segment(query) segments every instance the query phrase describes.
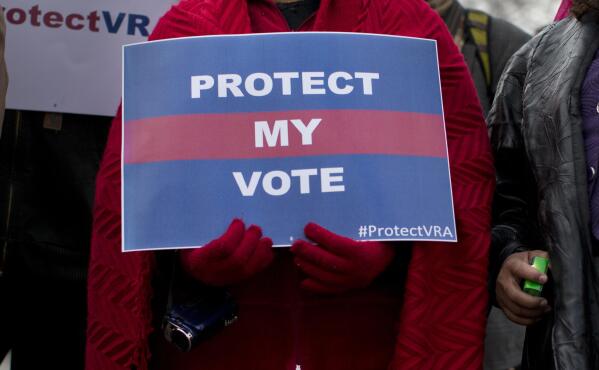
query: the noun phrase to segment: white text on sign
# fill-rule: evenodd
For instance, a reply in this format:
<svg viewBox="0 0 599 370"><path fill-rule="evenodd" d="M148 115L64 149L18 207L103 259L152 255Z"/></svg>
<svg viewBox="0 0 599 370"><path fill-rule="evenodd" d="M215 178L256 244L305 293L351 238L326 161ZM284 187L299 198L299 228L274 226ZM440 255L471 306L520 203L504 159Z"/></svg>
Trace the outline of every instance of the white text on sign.
<svg viewBox="0 0 599 370"><path fill-rule="evenodd" d="M272 196L280 196L288 193L291 188L291 177L298 178L300 194L308 194L311 192L310 183L310 177L318 175L318 169L313 168L309 169L292 169L289 174L286 171L276 170L268 172L263 176L261 171L253 171L248 183L241 172L233 172L233 175L242 195L245 196L253 196L261 177L263 190L268 194ZM342 184L334 184L343 182L342 174L344 170L343 167L335 167L331 168L320 168L320 191L324 193L331 192L344 192L346 187ZM274 184L276 179L278 182L278 186Z"/></svg>
<svg viewBox="0 0 599 370"><path fill-rule="evenodd" d="M262 171L253 171L247 182L242 172L233 172L233 176L242 195L248 197L253 196L261 180L262 187L265 193L272 196L279 196L287 194L292 186L292 178L298 178L300 194L310 194L311 190L310 183L311 176L320 176L320 192L325 193L346 191L343 182L344 167L329 167L325 168L292 169L289 173L281 170L269 171L262 176ZM263 149L265 140L268 147L282 146L289 147L289 121L298 130L301 136L301 145L313 145L312 135L323 120L319 118L312 118L307 125L301 119L281 120L275 120L272 129L267 121L254 121L254 147Z"/></svg>
<svg viewBox="0 0 599 370"><path fill-rule="evenodd" d="M215 77L211 75L197 75L191 76L191 99L198 99L202 97L202 92L216 88L218 98L253 96L260 97L279 93L284 96L299 94L304 95L324 95L328 93L343 95L354 93L365 95L373 95L373 81L379 79L379 73L365 72L358 72L350 73L342 71L333 72L328 75L322 71L312 72L277 72L270 74L259 72L253 73L244 78L238 74L219 74ZM293 80L298 80L302 88L294 88Z"/></svg>

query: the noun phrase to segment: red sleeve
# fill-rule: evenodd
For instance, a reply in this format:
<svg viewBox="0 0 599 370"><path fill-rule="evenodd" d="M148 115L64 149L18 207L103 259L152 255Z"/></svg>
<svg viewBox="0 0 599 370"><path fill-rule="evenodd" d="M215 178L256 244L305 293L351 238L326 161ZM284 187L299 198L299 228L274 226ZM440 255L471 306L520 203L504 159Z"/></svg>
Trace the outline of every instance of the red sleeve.
<svg viewBox="0 0 599 370"><path fill-rule="evenodd" d="M88 322L86 356L86 370L128 370L132 368L147 370L149 357L147 339L152 330L150 302L152 292L150 283L154 263L153 254L145 252L121 253L121 107L113 121L103 159L97 176L88 284ZM170 9L160 20L149 40L154 40L190 36L210 33L206 25L212 24L203 20L199 1L186 0Z"/></svg>
<svg viewBox="0 0 599 370"><path fill-rule="evenodd" d="M398 10L385 12L387 17L394 17L383 24L395 26L391 33L437 40L453 197L458 237L458 244L420 242L414 244L412 260L409 269L396 352L391 369L482 369L484 336L488 303L487 287L488 253L490 242L491 202L494 185L494 172L486 127L476 92L465 62L441 19L424 1L403 0L396 2Z"/></svg>
<svg viewBox="0 0 599 370"><path fill-rule="evenodd" d="M151 289L149 285L153 261L149 253L121 253L120 174L121 113L119 108L118 114L113 121L107 145L97 178L92 235L90 263L88 277L88 320L86 354L86 370L105 370L128 369L133 365L140 369L147 369L148 348L145 341L151 330L149 304Z"/></svg>

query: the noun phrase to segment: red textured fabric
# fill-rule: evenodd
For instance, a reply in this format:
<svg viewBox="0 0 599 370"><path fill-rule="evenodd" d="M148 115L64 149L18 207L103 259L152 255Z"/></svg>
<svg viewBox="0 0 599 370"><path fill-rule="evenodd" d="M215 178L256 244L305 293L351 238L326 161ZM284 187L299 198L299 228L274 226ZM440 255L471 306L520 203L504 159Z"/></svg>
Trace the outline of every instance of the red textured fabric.
<svg viewBox="0 0 599 370"><path fill-rule="evenodd" d="M301 283L301 287L315 293L326 294L333 294L342 293L353 289L366 287L378 276L383 272L393 259L395 252L393 247L385 243L379 242L360 242L335 234L324 228L314 223L308 223L304 229L305 236L317 244L310 243L304 240L298 240L294 242L291 251L295 256L294 263L308 276Z"/></svg>
<svg viewBox="0 0 599 370"><path fill-rule="evenodd" d="M261 229L253 224L246 230L243 221L235 219L223 235L207 244L202 248L182 250L180 254L181 265L187 273L203 283L214 286L224 286L238 283L251 277L266 267L273 260L272 239L265 237L263 239Z"/></svg>
<svg viewBox="0 0 599 370"><path fill-rule="evenodd" d="M462 56L458 51L437 15L426 11L427 3L420 1L403 1L402 10L414 16L402 18L402 23L394 33L436 39L438 49L453 199L459 241L454 245L426 242L415 243L409 269L395 358L390 368L405 369L475 369L482 368L484 334L488 301L487 287L488 253L490 242L491 201L494 188L494 172L486 129L476 94ZM415 30L403 32L398 29Z"/></svg>
<svg viewBox="0 0 599 370"><path fill-rule="evenodd" d="M443 22L425 2L417 0L322 0L318 14L303 25L302 30L369 32L437 39L453 195L459 242L455 244L419 242L414 244L395 349L389 369L477 369L482 367L483 342L487 301L486 285L488 248L490 240L490 208L494 177L485 124L468 70ZM120 226L120 167L121 123L120 114L115 118L97 180L88 295L89 308L86 370L148 369L150 356L148 337L152 330L150 303L152 292L150 282L155 263L152 253L121 253ZM276 8L267 0L185 0L172 8L159 22L151 38L156 39L213 34L287 31L287 24ZM322 328L319 338L309 338L325 352L307 354L302 369L353 370L367 369L366 364L350 363L351 353L325 364L327 352L334 352L345 338L327 329L328 323L346 317L351 324L352 311L328 311L320 305L316 311L318 319L299 331ZM222 359L223 369L230 369L237 353L250 352L256 342L221 353L216 346L207 349ZM373 358L377 358L376 348L364 343L362 350L372 352ZM286 356L287 352L272 348L273 358ZM282 336L280 341L282 350L288 338ZM231 326L232 332L244 329ZM378 315L374 315L372 322L378 321ZM271 281L275 285L285 281ZM292 358L288 366L294 366Z"/></svg>

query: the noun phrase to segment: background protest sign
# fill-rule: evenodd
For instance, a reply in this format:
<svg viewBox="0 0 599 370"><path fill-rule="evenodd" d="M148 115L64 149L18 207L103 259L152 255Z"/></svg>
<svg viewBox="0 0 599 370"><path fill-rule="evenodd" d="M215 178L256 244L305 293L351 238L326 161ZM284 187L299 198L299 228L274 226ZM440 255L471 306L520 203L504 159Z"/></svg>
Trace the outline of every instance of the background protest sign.
<svg viewBox="0 0 599 370"><path fill-rule="evenodd" d="M7 32L5 56L9 75L9 83L6 105L8 109L18 109L114 116L121 96L121 57L122 45L145 40L162 14L164 14L175 0L89 0L83 1L61 0L46 1L20 0L3 0Z"/></svg>
<svg viewBox="0 0 599 370"><path fill-rule="evenodd" d="M198 37L124 46L123 129L123 245L124 251L150 249L179 248L202 245L218 236L235 217L260 226L276 245L289 245L297 238L303 238L303 226L312 220L335 232L359 240L456 240L435 41L391 36L335 33L285 33L272 34Z"/></svg>

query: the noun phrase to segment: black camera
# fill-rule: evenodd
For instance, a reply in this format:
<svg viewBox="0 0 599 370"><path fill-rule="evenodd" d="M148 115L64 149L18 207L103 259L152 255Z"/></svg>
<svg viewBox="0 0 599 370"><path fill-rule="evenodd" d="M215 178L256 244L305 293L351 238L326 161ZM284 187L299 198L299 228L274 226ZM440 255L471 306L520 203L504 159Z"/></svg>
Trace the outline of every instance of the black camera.
<svg viewBox="0 0 599 370"><path fill-rule="evenodd" d="M209 338L220 330L236 321L238 317L238 307L231 296L227 291L219 289L213 290L204 290L201 294L186 300L182 303L174 303L167 312L163 319L162 327L165 338L183 352L188 352L200 341Z"/></svg>

